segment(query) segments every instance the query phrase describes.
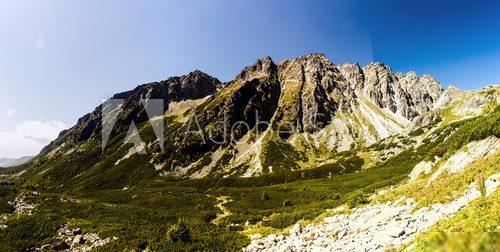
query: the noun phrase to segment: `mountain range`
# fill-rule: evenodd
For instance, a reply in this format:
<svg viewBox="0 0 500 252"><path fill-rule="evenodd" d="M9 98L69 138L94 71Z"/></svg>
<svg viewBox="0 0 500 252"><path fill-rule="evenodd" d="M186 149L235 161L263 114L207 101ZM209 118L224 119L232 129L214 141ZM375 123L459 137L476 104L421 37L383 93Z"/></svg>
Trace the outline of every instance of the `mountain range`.
<svg viewBox="0 0 500 252"><path fill-rule="evenodd" d="M436 244L454 249L458 246L453 241L464 240L479 248L495 249L495 235L500 226L498 210L500 175L500 85L492 85L473 91L464 91L452 86L443 87L434 76L395 72L384 63L371 63L363 67L355 63L335 64L322 54L315 53L277 63L267 56L246 67L228 83L197 70L178 77L141 85L132 90L116 94L79 119L73 127L63 131L33 159L25 164L2 171L0 175L0 241L7 251L33 250L106 251L266 251L342 250L355 251L395 249L425 250ZM442 231L459 231L463 233L448 235ZM148 101L158 101L152 109Z"/></svg>
<svg viewBox="0 0 500 252"><path fill-rule="evenodd" d="M129 163L139 169L153 170L159 175L181 178L224 177L248 177L311 168L335 162L337 158L333 154L367 148L382 140L387 141L393 136L407 136L413 130L435 124L445 116L447 120L477 116L493 108L490 102L498 100L498 95L480 95L497 87L491 87L479 92L463 92L452 86L444 89L436 79L429 75L417 76L414 72L402 73L393 73L390 67L381 63L371 63L361 68L358 64L347 64L335 65L322 54L312 54L275 64L269 56L258 60L251 66L247 67L230 82L224 83L200 71L195 71L181 77L173 77L164 81L142 85L132 90L114 95L111 99L124 99L109 141L122 141L132 122L139 126L138 131L145 145L130 147L128 143L106 147L104 155L97 154L100 158L84 167L80 165L78 174L89 172L105 160L110 162L109 166ZM57 157L73 160L100 147L103 109L112 110L108 101L80 119L75 126L64 132L41 152L37 159L47 166ZM165 139L154 139L142 99L163 99ZM147 153L139 163L128 159L143 148ZM460 105L450 111L459 99ZM376 154L369 159L379 160ZM207 141L209 136L218 141ZM374 162L365 162L364 166L368 166ZM201 130L203 135L192 133Z"/></svg>
<svg viewBox="0 0 500 252"><path fill-rule="evenodd" d="M33 157L34 156L23 156L25 157L15 158L0 158L0 167L7 168L9 167L21 165L30 161Z"/></svg>

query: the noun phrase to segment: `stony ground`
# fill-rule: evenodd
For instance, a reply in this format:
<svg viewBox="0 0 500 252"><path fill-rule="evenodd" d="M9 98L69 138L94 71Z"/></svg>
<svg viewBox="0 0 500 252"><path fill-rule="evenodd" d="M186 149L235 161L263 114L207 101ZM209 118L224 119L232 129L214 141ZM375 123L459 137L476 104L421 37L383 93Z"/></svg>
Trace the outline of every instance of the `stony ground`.
<svg viewBox="0 0 500 252"><path fill-rule="evenodd" d="M471 201L482 196L472 183L470 188L462 196L448 204L435 204L429 207L424 207L417 209L412 198L401 197L398 201L381 204L369 205L358 209L354 209L348 214L340 214L325 218L321 224L305 226L297 224L291 229L289 235L270 235L264 238L253 240L244 251L383 251L389 248L398 247L411 242L417 233L424 232L439 220L449 217L468 205ZM487 195L491 194L500 183L500 173L496 173L488 178L485 182Z"/></svg>
<svg viewBox="0 0 500 252"><path fill-rule="evenodd" d="M37 251L52 251L54 250L59 251L61 250L73 252L87 252L98 246L102 246L118 238L115 237L111 238L101 238L95 233L82 233L81 228L69 229L65 223L58 231L55 238L59 241L55 244L46 244L39 248L34 249ZM20 193L12 202L8 202L15 208L14 213L22 215L32 215L36 209L36 204L32 203L34 198L40 194L36 191ZM9 228L2 223L7 220L7 216L1 216L0 224L0 228ZM66 199L61 199L62 202L81 202L77 199L68 198Z"/></svg>
<svg viewBox="0 0 500 252"><path fill-rule="evenodd" d="M116 237L110 238L106 238L102 239L95 233L84 233L78 228L72 229L68 229L67 224L65 224L58 230L56 238L59 242L55 245L47 244L35 250L48 251L54 250L58 251L62 250L72 252L86 252L90 251L96 247L102 246L114 240L119 239Z"/></svg>
<svg viewBox="0 0 500 252"><path fill-rule="evenodd" d="M10 202L13 207L15 208L14 213L19 214L25 215L29 215L33 214L34 210L35 210L36 204L32 203L30 199L31 199L38 196L38 192L34 191L30 192L28 192L20 194L12 201L14 202Z"/></svg>

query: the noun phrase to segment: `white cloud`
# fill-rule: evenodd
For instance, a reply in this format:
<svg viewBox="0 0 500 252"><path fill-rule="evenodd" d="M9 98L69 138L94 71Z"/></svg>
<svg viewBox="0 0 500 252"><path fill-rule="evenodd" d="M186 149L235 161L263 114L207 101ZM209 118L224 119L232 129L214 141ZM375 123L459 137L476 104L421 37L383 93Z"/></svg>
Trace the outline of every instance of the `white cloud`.
<svg viewBox="0 0 500 252"><path fill-rule="evenodd" d="M16 111L15 109L6 109L6 112L5 112L7 116L13 116Z"/></svg>
<svg viewBox="0 0 500 252"><path fill-rule="evenodd" d="M44 34L41 34L37 35L37 36L35 40L35 44L37 48L41 51L43 51L45 48L45 36Z"/></svg>
<svg viewBox="0 0 500 252"><path fill-rule="evenodd" d="M5 157L13 158L28 155L35 155L39 153L43 147L44 147L58 136L61 131L67 128L65 124L59 121L26 121L17 125L15 131L0 131L0 158Z"/></svg>

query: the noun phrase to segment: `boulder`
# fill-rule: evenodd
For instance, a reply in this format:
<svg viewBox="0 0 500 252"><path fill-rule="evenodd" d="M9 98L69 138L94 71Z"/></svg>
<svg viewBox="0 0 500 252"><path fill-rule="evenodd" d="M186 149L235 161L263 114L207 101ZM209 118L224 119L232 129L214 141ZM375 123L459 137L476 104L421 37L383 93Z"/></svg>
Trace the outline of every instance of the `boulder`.
<svg viewBox="0 0 500 252"><path fill-rule="evenodd" d="M82 244L85 243L85 239L84 241L83 236L79 234L80 235L76 235L72 243L74 245L78 244Z"/></svg>
<svg viewBox="0 0 500 252"><path fill-rule="evenodd" d="M70 248L69 244L64 241L62 241L58 243L53 247L54 249L59 251L60 250L66 250Z"/></svg>

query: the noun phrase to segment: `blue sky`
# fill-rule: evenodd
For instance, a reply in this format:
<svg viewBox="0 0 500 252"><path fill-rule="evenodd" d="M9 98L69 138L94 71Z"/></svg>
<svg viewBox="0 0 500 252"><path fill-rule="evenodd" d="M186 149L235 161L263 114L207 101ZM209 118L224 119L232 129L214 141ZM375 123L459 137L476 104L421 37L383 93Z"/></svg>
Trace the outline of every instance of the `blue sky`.
<svg viewBox="0 0 500 252"><path fill-rule="evenodd" d="M324 52L334 63L358 62L362 65L372 61L380 61L390 65L394 71L415 71L419 74L428 73L434 75L445 85L452 84L463 89L476 89L489 84L500 83L500 29L499 4L492 1L407 1L386 0L376 1L347 0L335 1L274 1L262 0L166 1L92 0L88 1L56 0L42 1L0 0L0 157L34 154L63 128L72 126L80 116L92 110L104 99L115 93L133 88L139 84L165 79L173 75L181 75L195 69L199 69L224 81L230 80L245 66L252 64L257 59L269 54L276 62L313 52Z"/></svg>

